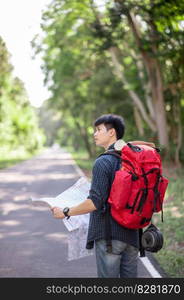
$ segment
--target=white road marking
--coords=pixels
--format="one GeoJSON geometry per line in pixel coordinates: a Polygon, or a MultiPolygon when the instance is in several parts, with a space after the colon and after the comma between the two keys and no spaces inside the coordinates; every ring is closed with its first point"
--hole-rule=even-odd
{"type": "Polygon", "coordinates": [[[140,257],[140,259],[143,264],[147,270],[153,278],[162,278],[162,276],[160,274],[155,268],[147,257],[140,257]]]}

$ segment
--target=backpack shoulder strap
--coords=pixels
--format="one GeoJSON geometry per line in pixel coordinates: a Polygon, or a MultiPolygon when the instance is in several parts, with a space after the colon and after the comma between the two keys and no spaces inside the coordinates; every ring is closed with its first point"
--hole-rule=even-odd
{"type": "MultiPolygon", "coordinates": [[[[110,214],[110,206],[108,202],[107,201],[105,212],[106,212],[104,216],[105,220],[105,234],[106,246],[106,250],[108,253],[112,253],[112,248],[111,231],[110,214]]],[[[122,161],[121,154],[121,152],[114,149],[110,149],[106,151],[98,156],[98,157],[108,155],[112,155],[119,159],[121,161],[122,161]]],[[[110,188],[111,188],[113,181],[113,179],[111,179],[111,184],[110,188]]],[[[110,194],[110,190],[109,188],[109,192],[110,194]]]]}
{"type": "Polygon", "coordinates": [[[121,151],[118,151],[114,149],[109,149],[111,150],[108,150],[98,156],[98,157],[106,155],[111,155],[117,157],[117,158],[122,160],[121,155],[121,151]]]}

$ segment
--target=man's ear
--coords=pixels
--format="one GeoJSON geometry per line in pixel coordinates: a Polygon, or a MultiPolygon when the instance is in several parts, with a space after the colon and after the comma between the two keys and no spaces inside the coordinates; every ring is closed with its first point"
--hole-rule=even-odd
{"type": "Polygon", "coordinates": [[[109,134],[112,138],[112,136],[116,136],[116,132],[114,128],[110,128],[112,129],[109,129],[109,134]]]}

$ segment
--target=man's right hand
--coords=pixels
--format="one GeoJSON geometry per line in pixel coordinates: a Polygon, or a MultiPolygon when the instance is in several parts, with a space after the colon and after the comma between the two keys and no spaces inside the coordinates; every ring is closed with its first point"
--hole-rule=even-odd
{"type": "Polygon", "coordinates": [[[52,207],[51,210],[53,214],[53,217],[57,219],[64,219],[65,217],[65,216],[62,210],[58,207],[52,207]]]}

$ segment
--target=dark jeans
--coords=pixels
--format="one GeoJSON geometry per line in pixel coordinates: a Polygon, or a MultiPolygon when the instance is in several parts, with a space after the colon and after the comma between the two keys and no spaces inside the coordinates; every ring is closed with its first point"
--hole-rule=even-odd
{"type": "Polygon", "coordinates": [[[112,253],[107,253],[106,250],[106,241],[104,240],[96,240],[95,243],[97,270],[98,277],[103,278],[136,278],[137,276],[137,262],[138,254],[139,250],[133,246],[132,246],[121,241],[116,240],[112,240],[112,253]]]}

